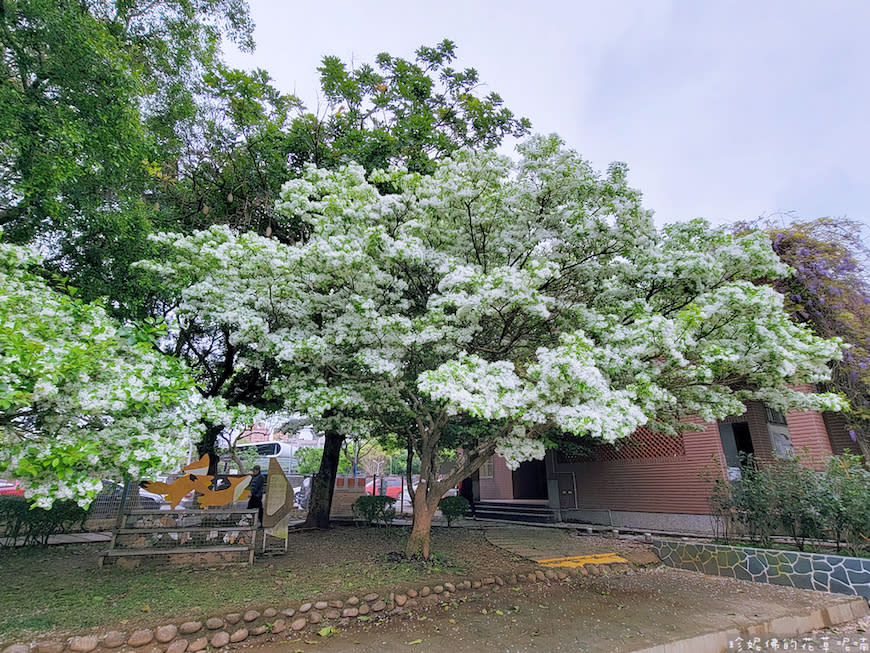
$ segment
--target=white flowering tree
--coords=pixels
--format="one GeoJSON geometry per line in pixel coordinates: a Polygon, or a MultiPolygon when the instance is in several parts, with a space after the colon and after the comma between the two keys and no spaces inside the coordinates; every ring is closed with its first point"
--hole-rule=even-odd
{"type": "Polygon", "coordinates": [[[39,261],[28,249],[0,242],[0,446],[0,471],[8,472],[23,483],[26,495],[40,507],[49,508],[55,499],[70,498],[86,507],[101,488],[100,478],[148,478],[150,474],[175,468],[187,453],[189,444],[199,436],[187,427],[193,407],[183,407],[190,397],[192,382],[176,361],[156,352],[143,331],[118,328],[100,306],[86,303],[49,287],[33,270],[39,261]]]}
{"type": "Polygon", "coordinates": [[[314,168],[284,186],[278,212],[309,224],[311,237],[296,247],[219,227],[187,237],[163,235],[167,256],[151,266],[184,287],[181,310],[213,323],[233,325],[233,341],[247,351],[244,365],[271,369],[269,392],[330,427],[352,432],[378,427],[405,438],[421,460],[421,480],[414,497],[414,522],[406,553],[428,556],[431,520],[442,495],[498,451],[512,467],[527,459],[543,457],[547,433],[555,431],[613,441],[652,421],[657,431],[675,432],[682,417],[695,413],[708,420],[742,412],[748,399],[760,399],[778,408],[838,408],[838,396],[794,393],[788,385],[827,379],[829,360],[838,355],[838,343],[821,340],[788,319],[779,294],[752,281],[786,273],[763,233],[734,237],[698,221],[657,230],[618,164],[601,177],[556,138],[536,137],[520,147],[518,162],[492,153],[466,152],[438,165],[431,177],[394,169],[366,177],[359,166],[329,172],[314,168]],[[449,446],[462,448],[444,478],[439,453],[449,446]]]}

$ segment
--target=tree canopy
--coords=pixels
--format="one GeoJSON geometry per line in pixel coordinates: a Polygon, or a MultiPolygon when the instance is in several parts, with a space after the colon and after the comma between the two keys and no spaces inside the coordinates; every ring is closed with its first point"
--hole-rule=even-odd
{"type": "MultiPolygon", "coordinates": [[[[304,447],[297,450],[296,455],[299,464],[298,469],[298,473],[303,474],[312,474],[317,472],[320,466],[323,450],[319,448],[304,447]]],[[[342,451],[338,467],[338,474],[348,474],[352,469],[353,462],[348,458],[347,452],[342,451]]]]}
{"type": "Polygon", "coordinates": [[[482,97],[479,78],[473,69],[454,70],[455,45],[446,40],[433,47],[420,47],[412,61],[381,53],[374,65],[348,66],[335,57],[325,57],[321,70],[323,93],[327,100],[322,112],[307,113],[296,98],[278,92],[265,72],[227,69],[220,60],[220,42],[228,37],[244,49],[252,46],[251,27],[245,0],[0,0],[0,129],[5,147],[0,152],[0,224],[9,242],[35,244],[44,255],[42,266],[52,273],[61,274],[86,302],[106,298],[104,309],[117,320],[170,319],[173,329],[159,343],[165,354],[181,359],[192,369],[200,395],[234,410],[212,412],[201,443],[201,453],[212,450],[216,435],[249,407],[271,408],[279,405],[263,394],[272,370],[242,363],[251,348],[234,338],[229,324],[205,323],[192,313],[177,321],[177,294],[131,262],[154,256],[147,235],[160,228],[185,233],[220,223],[292,243],[306,238],[307,223],[277,217],[273,208],[282,182],[312,161],[334,168],[354,159],[370,169],[398,161],[418,170],[430,169],[436,159],[466,145],[495,148],[506,134],[519,135],[528,131],[528,120],[515,118],[495,92],[482,97]]]}
{"type": "Polygon", "coordinates": [[[0,389],[0,471],[7,471],[24,483],[26,495],[42,507],[49,507],[55,498],[73,498],[86,505],[100,489],[100,478],[144,478],[174,466],[186,455],[189,444],[200,435],[193,417],[205,407],[192,402],[192,380],[176,360],[160,355],[151,343],[155,334],[136,327],[119,328],[100,306],[78,301],[68,287],[63,293],[51,288],[35,271],[39,260],[24,247],[0,243],[0,389]]]}
{"type": "Polygon", "coordinates": [[[786,308],[796,322],[808,325],[821,337],[839,337],[844,343],[843,358],[832,363],[832,376],[829,388],[847,397],[850,409],[845,416],[857,447],[866,458],[870,455],[870,275],[866,264],[870,261],[870,251],[861,236],[863,224],[845,219],[822,218],[809,221],[796,220],[787,225],[769,222],[762,225],[770,236],[773,249],[794,272],[773,282],[775,287],[784,294],[786,308]]]}
{"type": "MultiPolygon", "coordinates": [[[[275,209],[280,187],[288,176],[300,176],[311,161],[323,167],[337,167],[349,161],[357,161],[367,170],[397,162],[414,169],[431,169],[438,159],[466,145],[492,149],[507,135],[523,135],[528,129],[528,120],[514,117],[496,93],[479,96],[480,81],[474,69],[456,71],[449,67],[456,57],[454,44],[445,40],[434,47],[420,47],[413,62],[384,53],[377,56],[377,68],[366,63],[354,69],[334,57],[324,57],[320,80],[328,104],[317,114],[306,112],[295,97],[278,94],[263,71],[248,73],[217,66],[205,77],[209,100],[202,112],[201,138],[196,138],[178,161],[155,172],[163,182],[150,190],[164,222],[180,233],[221,223],[239,231],[251,231],[290,244],[307,240],[309,225],[298,217],[279,216],[275,209]]],[[[277,406],[262,394],[269,371],[237,364],[237,360],[246,356],[247,345],[234,339],[234,325],[205,322],[188,312],[172,331],[177,337],[172,351],[191,364],[204,397],[222,397],[242,410],[247,404],[265,408],[277,406]]],[[[313,525],[328,526],[329,500],[344,431],[327,431],[324,460],[313,491],[309,519],[313,525]]],[[[156,310],[173,317],[178,295],[139,270],[139,276],[149,280],[156,310]]],[[[210,424],[199,453],[208,452],[224,424],[210,424]]]]}
{"type": "Polygon", "coordinates": [[[244,0],[1,0],[0,5],[0,201],[0,224],[9,243],[39,242],[46,255],[45,265],[70,277],[86,298],[112,297],[109,309],[120,315],[146,316],[151,288],[130,273],[130,263],[148,255],[146,237],[160,216],[147,200],[155,181],[155,169],[178,157],[183,145],[196,138],[197,103],[205,91],[203,73],[217,65],[221,36],[233,38],[241,47],[251,47],[251,25],[244,0]]]}
{"type": "Polygon", "coordinates": [[[303,177],[284,184],[278,214],[308,224],[309,238],[292,245],[218,226],[189,236],[165,234],[158,239],[167,249],[148,267],[179,287],[179,311],[213,324],[232,325],[230,342],[248,349],[242,365],[270,369],[266,391],[332,428],[358,433],[387,428],[406,438],[421,459],[421,483],[414,500],[415,527],[407,551],[427,555],[430,519],[442,494],[498,450],[513,467],[526,459],[543,456],[547,432],[558,431],[610,440],[629,435],[641,424],[667,433],[686,427],[680,419],[693,413],[709,420],[743,412],[746,400],[760,399],[777,408],[840,408],[837,395],[796,393],[788,385],[828,379],[828,361],[839,356],[839,343],[820,339],[788,318],[781,295],[756,281],[786,273],[762,232],[737,237],[698,221],[657,230],[620,164],[601,176],[556,137],[535,137],[519,148],[519,162],[488,151],[465,150],[435,165],[431,176],[396,167],[369,175],[356,164],[330,171],[309,167],[303,177]],[[439,450],[449,441],[463,450],[451,473],[440,481],[439,450]]]}
{"type": "MultiPolygon", "coordinates": [[[[496,148],[507,135],[518,136],[528,133],[530,125],[529,119],[516,117],[495,91],[481,97],[477,92],[482,84],[476,69],[455,70],[451,65],[456,59],[456,44],[446,39],[434,46],[418,47],[414,61],[384,53],[378,54],[374,65],[366,63],[351,69],[336,56],[325,56],[320,68],[322,89],[327,100],[330,114],[323,122],[322,136],[314,147],[298,148],[309,155],[306,161],[325,168],[355,162],[369,171],[400,162],[413,171],[430,172],[438,160],[463,147],[496,148]]],[[[304,119],[295,125],[297,135],[313,134],[305,129],[313,123],[304,119]]]]}

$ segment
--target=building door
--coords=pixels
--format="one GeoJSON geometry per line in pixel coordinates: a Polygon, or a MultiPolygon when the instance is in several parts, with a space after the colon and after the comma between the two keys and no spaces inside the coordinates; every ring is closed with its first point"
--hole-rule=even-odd
{"type": "Polygon", "coordinates": [[[561,509],[577,509],[576,487],[575,478],[573,473],[556,473],[558,483],[559,503],[561,509]]]}
{"type": "Polygon", "coordinates": [[[720,423],[718,426],[729,480],[736,481],[742,477],[740,470],[747,456],[754,455],[754,450],[749,429],[748,422],[736,422],[732,423],[720,423]]]}
{"type": "Polygon", "coordinates": [[[546,466],[544,460],[532,460],[521,463],[517,470],[512,472],[513,499],[547,499],[547,477],[546,466]]]}

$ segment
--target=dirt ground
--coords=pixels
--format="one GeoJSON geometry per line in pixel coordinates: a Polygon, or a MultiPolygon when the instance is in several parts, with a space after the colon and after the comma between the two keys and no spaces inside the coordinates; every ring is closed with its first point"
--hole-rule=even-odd
{"type": "Polygon", "coordinates": [[[607,653],[623,653],[731,628],[739,629],[777,617],[807,613],[831,602],[831,595],[707,576],[691,572],[662,568],[641,570],[631,575],[566,579],[546,585],[529,583],[459,593],[443,604],[417,608],[409,614],[363,625],[358,624],[320,636],[315,632],[283,638],[256,648],[261,653],[361,651],[370,652],[413,650],[468,652],[483,650],[502,651],[573,651],[607,653]]]}
{"type": "MultiPolygon", "coordinates": [[[[535,563],[491,542],[501,539],[542,554],[533,557],[616,552],[640,565],[650,546],[634,540],[578,536],[554,528],[545,537],[530,528],[517,533],[470,523],[465,528],[433,528],[433,560],[427,564],[398,557],[408,535],[408,528],[360,528],[342,525],[328,531],[292,532],[287,554],[256,558],[254,566],[217,569],[167,568],[129,570],[96,567],[101,544],[0,551],[0,577],[5,579],[4,593],[0,593],[0,642],[25,641],[44,636],[55,638],[119,628],[125,631],[246,610],[289,607],[309,600],[344,599],[353,594],[401,592],[411,588],[496,575],[504,577],[536,569],[535,563]]],[[[625,575],[570,578],[545,584],[524,583],[455,593],[443,604],[421,604],[402,615],[343,626],[333,623],[321,636],[316,629],[290,638],[285,633],[259,646],[263,652],[426,650],[435,651],[595,651],[619,653],[728,628],[740,629],[759,620],[804,613],[844,598],[651,566],[625,575]]],[[[851,624],[852,633],[861,633],[863,624],[851,624]]]]}

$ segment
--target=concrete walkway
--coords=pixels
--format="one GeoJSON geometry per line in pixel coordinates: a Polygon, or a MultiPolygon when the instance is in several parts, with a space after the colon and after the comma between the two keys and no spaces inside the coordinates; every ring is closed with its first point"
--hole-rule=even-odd
{"type": "MultiPolygon", "coordinates": [[[[48,537],[47,545],[78,544],[82,544],[111,541],[112,534],[109,532],[82,532],[78,533],[73,533],[52,535],[48,537]]],[[[5,543],[6,546],[14,546],[16,547],[25,545],[25,538],[19,536],[14,543],[5,543]]]]}
{"type": "Polygon", "coordinates": [[[484,528],[485,536],[491,544],[507,550],[516,555],[550,566],[560,566],[573,567],[584,564],[584,558],[591,564],[627,563],[635,567],[659,563],[649,544],[642,543],[642,539],[579,535],[577,531],[529,526],[499,525],[484,528]],[[563,565],[558,564],[559,560],[565,560],[563,565]]]}
{"type": "MultiPolygon", "coordinates": [[[[824,593],[709,576],[661,566],[650,545],[637,538],[579,535],[577,531],[546,527],[507,525],[484,526],[486,539],[494,545],[547,567],[555,566],[573,568],[565,570],[588,578],[579,588],[600,590],[604,596],[620,596],[620,612],[611,615],[618,624],[635,632],[639,641],[647,640],[646,646],[623,643],[612,648],[614,641],[604,637],[602,650],[641,651],[652,653],[720,653],[727,650],[771,650],[776,637],[800,635],[799,643],[806,647],[812,643],[819,650],[839,651],[870,650],[870,638],[860,634],[844,636],[836,642],[820,630],[855,621],[870,614],[866,600],[858,597],[824,593]],[[758,648],[744,648],[759,637],[758,648]],[[650,640],[660,643],[651,647],[650,640]]],[[[593,591],[583,605],[588,606],[598,598],[593,591]]],[[[600,650],[590,640],[590,650],[600,650]]]]}

